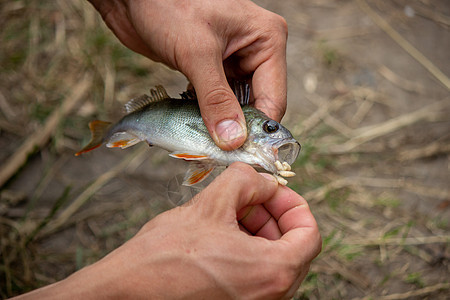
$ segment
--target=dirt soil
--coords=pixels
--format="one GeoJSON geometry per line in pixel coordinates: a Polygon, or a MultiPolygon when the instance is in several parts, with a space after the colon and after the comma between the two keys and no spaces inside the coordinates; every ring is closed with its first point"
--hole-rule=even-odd
{"type": "MultiPolygon", "coordinates": [[[[450,4],[444,0],[361,0],[275,1],[263,0],[256,3],[286,18],[289,27],[288,54],[288,110],[283,122],[302,144],[302,152],[293,167],[297,175],[288,185],[307,199],[319,225],[323,239],[323,252],[313,263],[309,275],[296,294],[295,299],[447,299],[450,292],[450,177],[450,4]]],[[[5,298],[54,282],[99,259],[134,235],[147,220],[183,202],[198,190],[181,189],[178,182],[187,167],[185,163],[168,157],[167,152],[143,145],[122,151],[100,148],[82,157],[72,155],[90,138],[86,123],[93,119],[117,120],[123,113],[122,106],[128,100],[148,91],[154,85],[163,84],[170,95],[176,96],[186,88],[186,79],[180,74],[131,52],[120,44],[86,1],[67,1],[5,0],[0,5],[1,46],[0,51],[0,229],[0,297],[5,298]]]]}

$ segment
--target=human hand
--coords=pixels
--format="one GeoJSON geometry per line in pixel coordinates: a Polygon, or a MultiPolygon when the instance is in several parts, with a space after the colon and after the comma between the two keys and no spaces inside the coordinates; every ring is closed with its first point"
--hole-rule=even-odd
{"type": "Polygon", "coordinates": [[[283,18],[258,6],[249,0],[193,0],[187,1],[165,0],[90,0],[102,16],[104,20],[123,44],[129,48],[148,57],[153,60],[161,62],[185,74],[196,90],[200,108],[205,124],[216,144],[224,150],[232,150],[242,145],[246,138],[247,132],[244,116],[236,99],[227,82],[227,77],[251,79],[254,106],[264,112],[272,119],[280,121],[286,109],[286,51],[287,25],[283,18]]]}
{"type": "Polygon", "coordinates": [[[236,298],[253,299],[257,298],[276,299],[292,297],[309,270],[310,261],[320,253],[321,241],[317,226],[305,200],[287,187],[278,185],[273,176],[258,174],[253,168],[241,163],[235,163],[222,173],[204,190],[185,205],[163,213],[147,223],[133,238],[98,262],[83,269],[61,282],[28,295],[59,298],[99,298],[103,297],[175,299],[184,298],[203,299],[236,298]]]}

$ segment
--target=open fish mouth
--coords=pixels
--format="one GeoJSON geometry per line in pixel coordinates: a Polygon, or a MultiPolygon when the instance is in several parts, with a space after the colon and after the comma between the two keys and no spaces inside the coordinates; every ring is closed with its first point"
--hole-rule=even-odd
{"type": "Polygon", "coordinates": [[[282,142],[278,145],[273,147],[275,155],[277,159],[274,163],[274,165],[277,171],[273,175],[281,185],[287,185],[287,181],[284,177],[292,177],[296,175],[291,169],[291,164],[293,164],[298,156],[299,152],[300,152],[301,146],[296,140],[292,139],[292,140],[282,142]]]}
{"type": "Polygon", "coordinates": [[[295,140],[292,140],[288,141],[284,141],[275,147],[277,150],[277,155],[278,161],[283,162],[285,162],[290,165],[294,163],[298,156],[301,148],[301,145],[295,140]]]}

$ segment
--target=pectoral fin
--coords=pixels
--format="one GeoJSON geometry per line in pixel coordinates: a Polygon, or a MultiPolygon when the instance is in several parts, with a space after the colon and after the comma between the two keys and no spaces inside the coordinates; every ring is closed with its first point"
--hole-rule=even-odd
{"type": "Polygon", "coordinates": [[[115,132],[111,137],[106,145],[109,148],[113,148],[120,147],[121,149],[125,149],[134,145],[142,141],[141,140],[141,139],[134,135],[130,133],[126,132],[115,132]]]}
{"type": "Polygon", "coordinates": [[[214,170],[215,166],[215,165],[210,164],[206,164],[199,162],[192,162],[191,165],[184,178],[183,185],[187,186],[191,186],[201,182],[208,177],[210,173],[214,170]]]}

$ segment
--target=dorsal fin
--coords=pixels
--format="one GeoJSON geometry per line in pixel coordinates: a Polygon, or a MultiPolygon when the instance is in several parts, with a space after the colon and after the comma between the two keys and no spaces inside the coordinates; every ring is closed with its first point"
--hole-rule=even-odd
{"type": "Polygon", "coordinates": [[[248,105],[250,100],[250,86],[244,81],[233,80],[232,83],[232,87],[235,95],[237,99],[241,105],[242,106],[248,105]]]}
{"type": "Polygon", "coordinates": [[[153,102],[161,101],[167,99],[171,99],[162,85],[157,85],[155,88],[150,90],[153,99],[152,103],[153,102]]]}
{"type": "Polygon", "coordinates": [[[165,90],[163,86],[159,85],[154,88],[150,90],[151,96],[145,94],[132,99],[125,104],[125,108],[127,113],[130,113],[141,109],[145,107],[149,104],[153,102],[156,102],[161,101],[166,99],[170,99],[170,98],[165,90]]]}
{"type": "Polygon", "coordinates": [[[192,84],[192,83],[188,82],[190,83],[187,86],[187,87],[186,91],[180,94],[182,100],[197,100],[197,96],[194,88],[192,84]]]}
{"type": "Polygon", "coordinates": [[[146,106],[150,103],[153,102],[151,97],[145,94],[143,95],[142,95],[132,99],[125,104],[125,108],[127,113],[130,113],[138,110],[146,106]]]}
{"type": "MultiPolygon", "coordinates": [[[[242,106],[248,105],[250,101],[250,85],[244,81],[234,80],[231,81],[233,91],[237,99],[241,105],[242,106]]],[[[195,90],[192,86],[191,83],[188,87],[187,91],[186,91],[181,94],[180,95],[183,100],[197,100],[197,98],[195,90]]]]}
{"type": "Polygon", "coordinates": [[[197,98],[196,94],[194,90],[188,90],[180,94],[180,95],[183,100],[197,100],[197,98]]]}

